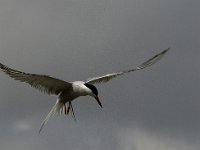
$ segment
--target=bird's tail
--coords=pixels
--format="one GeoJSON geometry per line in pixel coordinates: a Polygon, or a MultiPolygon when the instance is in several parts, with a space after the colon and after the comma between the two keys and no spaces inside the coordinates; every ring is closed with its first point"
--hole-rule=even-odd
{"type": "Polygon", "coordinates": [[[55,104],[52,108],[51,110],[46,117],[42,123],[40,128],[39,133],[41,132],[43,128],[47,123],[50,118],[56,115],[63,113],[65,106],[65,104],[61,102],[58,100],[57,100],[55,104]]]}

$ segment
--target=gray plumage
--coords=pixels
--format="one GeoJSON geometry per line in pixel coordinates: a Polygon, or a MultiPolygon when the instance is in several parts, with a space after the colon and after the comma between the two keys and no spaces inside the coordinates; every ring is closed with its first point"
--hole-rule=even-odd
{"type": "Polygon", "coordinates": [[[53,94],[57,95],[63,90],[70,87],[72,84],[68,82],[45,75],[32,74],[23,72],[13,69],[10,68],[0,63],[0,67],[3,72],[4,72],[12,78],[14,78],[16,80],[30,84],[31,86],[39,90],[48,94],[53,94]]]}
{"type": "Polygon", "coordinates": [[[101,83],[103,82],[107,82],[114,78],[125,74],[128,73],[143,69],[152,65],[159,61],[164,55],[164,54],[168,52],[170,48],[163,50],[162,52],[158,54],[146,61],[140,65],[132,69],[119,72],[107,74],[102,76],[90,78],[86,81],[86,83],[95,84],[101,83]]]}
{"type": "Polygon", "coordinates": [[[73,110],[72,104],[71,102],[75,99],[80,96],[84,96],[88,95],[94,97],[97,101],[101,108],[103,106],[102,105],[98,97],[98,92],[97,88],[93,85],[91,84],[96,84],[100,83],[107,82],[116,77],[132,72],[143,69],[152,65],[159,61],[169,50],[169,48],[164,50],[160,53],[149,59],[140,65],[132,69],[127,70],[119,72],[107,74],[102,76],[91,78],[86,81],[87,82],[81,81],[68,82],[46,75],[41,75],[22,72],[8,67],[0,63],[0,69],[12,78],[19,81],[27,83],[33,87],[39,90],[48,94],[51,94],[58,95],[58,98],[55,105],[53,106],[51,110],[42,123],[41,127],[39,131],[40,132],[41,132],[44,126],[53,115],[59,114],[64,112],[67,115],[70,111],[71,113],[73,118],[75,119],[74,111],[73,110]],[[67,106],[66,108],[66,104],[67,102],[67,106]]]}

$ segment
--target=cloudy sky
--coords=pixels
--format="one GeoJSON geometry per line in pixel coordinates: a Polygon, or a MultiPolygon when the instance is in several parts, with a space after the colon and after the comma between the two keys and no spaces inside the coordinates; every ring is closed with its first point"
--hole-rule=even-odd
{"type": "Polygon", "coordinates": [[[91,97],[82,97],[73,102],[77,119],[75,123],[71,117],[61,116],[51,119],[40,135],[37,134],[42,121],[55,102],[56,97],[43,94],[25,84],[14,81],[0,72],[0,149],[7,150],[13,149],[18,150],[53,150],[57,149],[80,150],[146,150],[199,150],[200,128],[200,71],[199,67],[200,45],[200,23],[199,12],[200,1],[194,0],[88,0],[0,0],[0,62],[9,66],[23,71],[41,74],[46,74],[69,81],[82,80],[98,75],[132,68],[166,48],[171,47],[171,51],[158,63],[151,67],[113,80],[108,83],[97,86],[100,98],[104,107],[102,110],[91,97]]]}

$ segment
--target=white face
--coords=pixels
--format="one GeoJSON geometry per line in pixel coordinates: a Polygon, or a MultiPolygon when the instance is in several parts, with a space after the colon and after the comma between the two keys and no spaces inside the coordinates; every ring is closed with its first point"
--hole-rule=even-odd
{"type": "Polygon", "coordinates": [[[99,105],[102,107],[102,105],[100,101],[99,100],[98,96],[96,95],[95,94],[90,88],[94,88],[96,89],[92,89],[97,91],[95,92],[98,93],[97,90],[93,85],[88,85],[86,86],[84,82],[80,81],[77,81],[72,83],[73,90],[73,94],[77,96],[84,96],[89,95],[95,98],[99,105]]]}
{"type": "Polygon", "coordinates": [[[95,98],[97,102],[100,106],[102,109],[102,105],[98,97],[98,91],[94,85],[90,84],[85,84],[85,86],[89,88],[91,92],[90,95],[95,98]]]}
{"type": "Polygon", "coordinates": [[[87,95],[92,96],[90,97],[95,97],[95,95],[92,91],[92,90],[87,87],[86,86],[87,90],[87,95]]]}
{"type": "Polygon", "coordinates": [[[92,89],[90,89],[84,85],[84,82],[80,81],[75,81],[77,82],[73,82],[72,85],[74,94],[77,94],[79,96],[84,96],[88,95],[93,96],[93,94],[91,90],[92,89]]]}
{"type": "Polygon", "coordinates": [[[92,95],[97,96],[98,96],[98,90],[97,89],[94,85],[86,83],[84,85],[91,90],[92,95]]]}

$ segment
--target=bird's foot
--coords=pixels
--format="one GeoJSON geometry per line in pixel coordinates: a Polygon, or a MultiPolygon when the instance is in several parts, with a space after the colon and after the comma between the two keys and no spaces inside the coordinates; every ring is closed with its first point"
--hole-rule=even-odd
{"type": "Polygon", "coordinates": [[[69,114],[71,106],[71,102],[69,102],[67,110],[67,116],[69,114]]]}
{"type": "Polygon", "coordinates": [[[64,111],[65,115],[67,115],[67,111],[65,103],[64,104],[64,111]]]}

